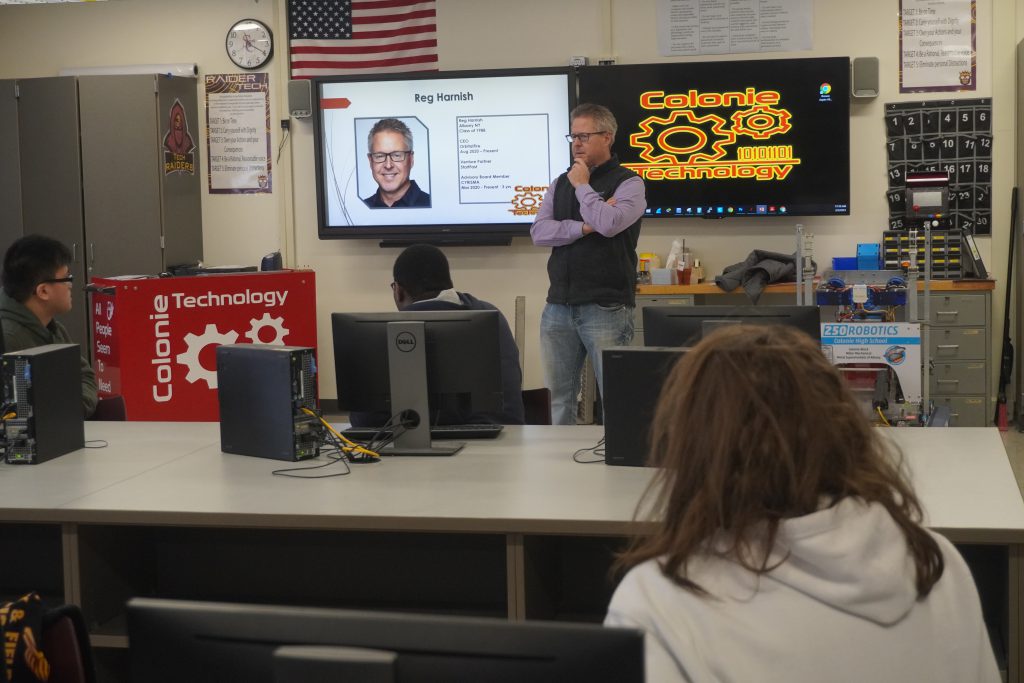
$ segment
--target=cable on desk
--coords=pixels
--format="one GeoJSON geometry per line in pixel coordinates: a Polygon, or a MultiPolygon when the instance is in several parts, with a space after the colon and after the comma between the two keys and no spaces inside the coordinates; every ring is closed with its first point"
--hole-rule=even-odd
{"type": "Polygon", "coordinates": [[[328,462],[317,465],[309,466],[283,468],[271,471],[272,475],[308,479],[328,478],[349,475],[351,471],[346,453],[340,442],[328,432],[327,437],[333,448],[328,450],[322,449],[321,454],[328,458],[328,462]],[[296,473],[322,469],[334,465],[340,461],[345,467],[345,471],[316,475],[296,473]]]}
{"type": "Polygon", "coordinates": [[[107,441],[100,439],[94,440],[88,440],[84,441],[83,448],[105,448],[109,445],[107,441]]]}
{"type": "Polygon", "coordinates": [[[350,459],[355,462],[362,462],[363,458],[357,459],[354,458],[353,453],[357,453],[371,458],[375,460],[380,458],[380,454],[373,450],[362,446],[352,441],[336,430],[321,416],[315,412],[307,408],[302,408],[303,412],[317,419],[326,429],[328,434],[328,438],[331,439],[339,450],[350,459]]]}
{"type": "Polygon", "coordinates": [[[605,440],[603,436],[594,447],[582,448],[574,452],[572,457],[574,461],[581,464],[586,464],[601,463],[605,462],[605,440]],[[590,453],[600,457],[589,459],[580,459],[580,456],[585,453],[590,453]]]}

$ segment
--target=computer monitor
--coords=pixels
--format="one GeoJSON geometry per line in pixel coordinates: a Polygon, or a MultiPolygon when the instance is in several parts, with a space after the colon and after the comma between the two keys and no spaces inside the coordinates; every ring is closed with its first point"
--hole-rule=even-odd
{"type": "MultiPolygon", "coordinates": [[[[275,683],[275,651],[282,646],[334,646],[380,650],[394,653],[394,680],[400,683],[444,681],[543,682],[578,680],[612,680],[623,683],[644,681],[643,633],[629,629],[606,628],[598,625],[545,622],[512,622],[496,619],[355,611],[338,609],[283,607],[136,598],[127,603],[132,680],[156,683],[243,681],[250,683],[275,683]]],[[[341,655],[338,670],[353,671],[341,655]]],[[[337,677],[347,681],[367,680],[337,677]]]]}
{"type": "Polygon", "coordinates": [[[816,340],[820,340],[820,315],[818,307],[789,305],[771,306],[733,306],[710,305],[706,306],[649,306],[643,308],[644,344],[648,346],[692,346],[718,326],[733,324],[782,324],[792,326],[804,331],[816,340]]]}
{"type": "Polygon", "coordinates": [[[390,416],[401,416],[405,429],[395,429],[396,439],[385,451],[394,455],[452,455],[463,445],[431,445],[429,428],[432,414],[452,405],[459,412],[500,412],[503,404],[499,343],[499,312],[495,310],[467,310],[372,313],[332,313],[332,326],[339,409],[361,412],[382,412],[390,416]]]}

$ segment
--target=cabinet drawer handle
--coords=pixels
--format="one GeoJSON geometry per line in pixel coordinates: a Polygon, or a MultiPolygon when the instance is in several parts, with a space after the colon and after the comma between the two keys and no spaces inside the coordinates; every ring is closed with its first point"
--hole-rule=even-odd
{"type": "Polygon", "coordinates": [[[958,384],[960,380],[956,379],[937,379],[936,382],[940,384],[945,383],[958,384]]]}
{"type": "Polygon", "coordinates": [[[955,310],[951,311],[936,311],[936,315],[951,315],[953,316],[958,315],[959,311],[958,310],[955,310]]]}
{"type": "Polygon", "coordinates": [[[941,344],[936,346],[939,349],[958,349],[960,345],[958,344],[941,344]]]}
{"type": "Polygon", "coordinates": [[[954,412],[950,414],[951,419],[952,418],[957,418],[961,415],[958,413],[954,412]]]}

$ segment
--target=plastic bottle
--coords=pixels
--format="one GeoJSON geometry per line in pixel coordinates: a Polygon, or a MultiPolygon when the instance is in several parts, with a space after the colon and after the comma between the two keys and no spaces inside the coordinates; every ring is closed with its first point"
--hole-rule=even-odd
{"type": "Polygon", "coordinates": [[[682,240],[682,247],[678,256],[677,269],[677,280],[678,284],[685,285],[691,284],[693,262],[691,253],[688,247],[685,246],[685,240],[682,240]]]}

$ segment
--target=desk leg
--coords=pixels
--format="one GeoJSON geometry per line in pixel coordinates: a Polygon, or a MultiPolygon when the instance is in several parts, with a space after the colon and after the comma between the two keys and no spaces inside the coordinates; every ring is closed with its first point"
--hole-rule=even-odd
{"type": "Polygon", "coordinates": [[[1008,572],[1008,609],[1007,680],[1016,683],[1024,683],[1024,663],[1022,659],[1024,646],[1021,641],[1024,637],[1024,545],[1018,544],[1008,546],[1008,559],[1009,563],[1008,572]]]}
{"type": "Polygon", "coordinates": [[[506,538],[507,558],[508,608],[508,616],[511,621],[523,621],[526,617],[525,588],[525,571],[524,542],[522,534],[508,534],[506,538]]]}
{"type": "Polygon", "coordinates": [[[81,605],[81,585],[79,573],[78,528],[76,524],[66,523],[61,525],[62,547],[62,553],[64,565],[64,587],[65,601],[72,604],[81,605]]]}

